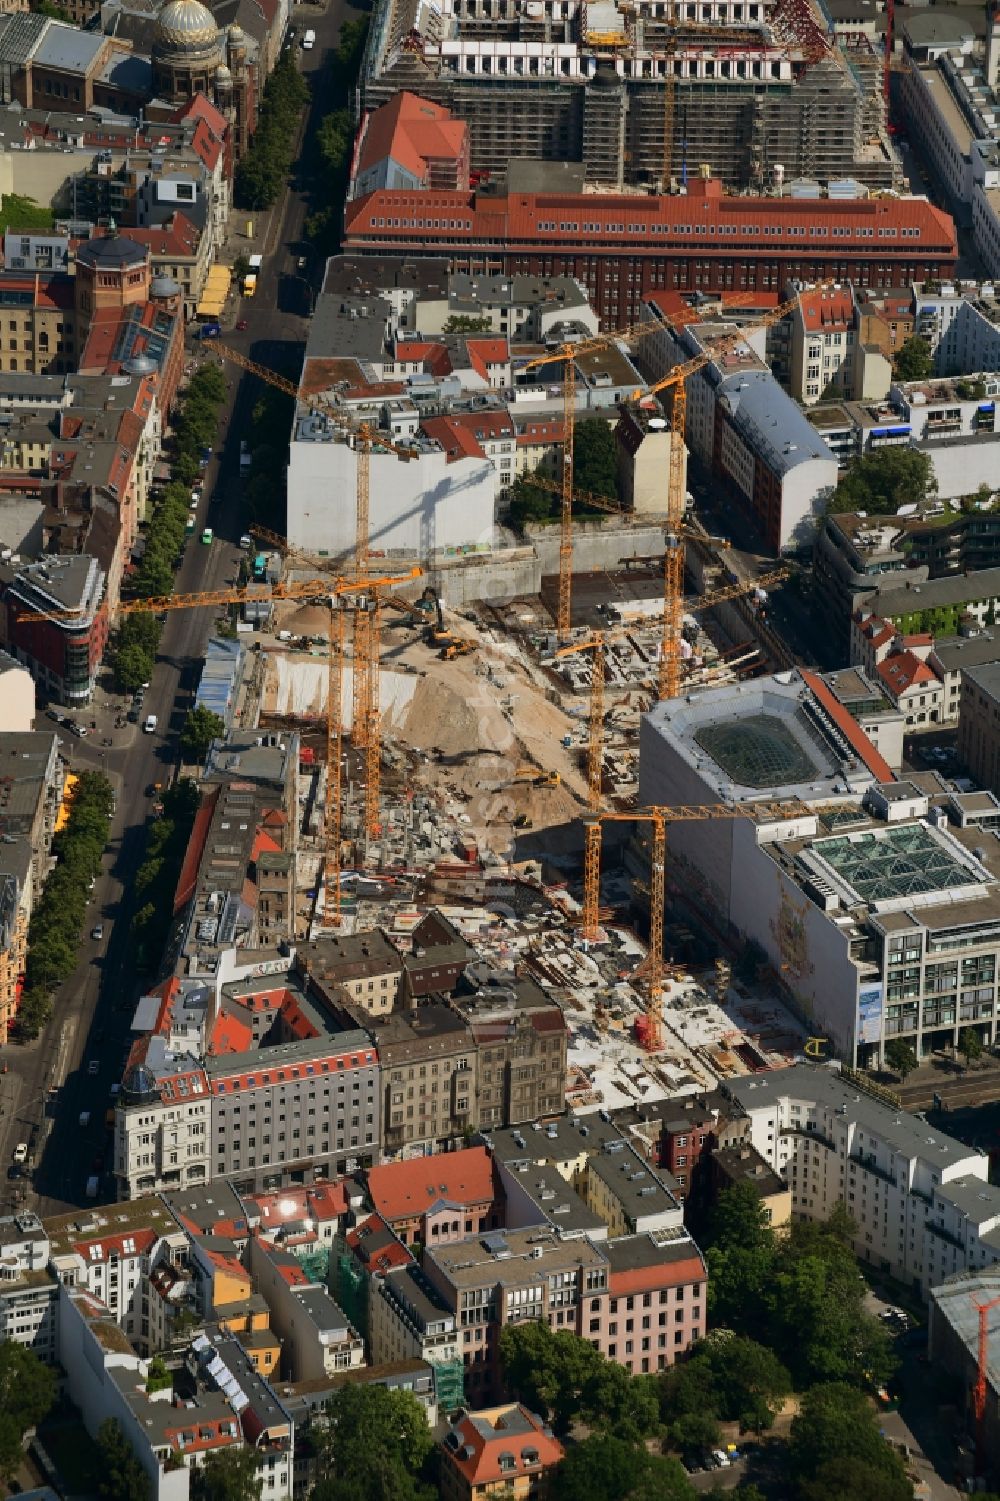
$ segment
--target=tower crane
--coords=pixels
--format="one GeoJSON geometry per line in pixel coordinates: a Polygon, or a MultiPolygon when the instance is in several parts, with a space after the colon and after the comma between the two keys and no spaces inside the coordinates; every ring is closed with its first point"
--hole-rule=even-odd
{"type": "MultiPolygon", "coordinates": [[[[753,330],[741,329],[714,341],[711,346],[675,366],[661,379],[634,393],[633,401],[646,400],[666,390],[671,392],[669,421],[671,438],[668,463],[666,532],[664,562],[664,611],[659,683],[659,699],[676,698],[680,688],[680,648],[683,605],[684,550],[682,527],[685,503],[684,466],[686,419],[686,380],[720,357],[745,343],[749,332],[771,327],[795,310],[799,303],[798,294],[754,321],[753,330]]],[[[819,289],[831,285],[823,282],[819,289]]]]}
{"type": "MultiPolygon", "coordinates": [[[[219,356],[289,396],[328,416],[347,438],[354,437],[356,460],[356,527],[354,566],[359,579],[367,572],[370,546],[370,470],[372,449],[376,447],[393,452],[405,463],[416,456],[413,447],[397,443],[367,423],[354,420],[339,406],[318,395],[306,394],[293,382],[224,344],[215,344],[214,350],[219,356]]],[[[371,722],[371,684],[373,655],[378,646],[372,635],[370,611],[364,609],[354,612],[354,651],[352,741],[361,746],[371,722]]]]}
{"type": "Polygon", "coordinates": [[[974,1302],[978,1317],[977,1373],[972,1392],[972,1405],[975,1424],[976,1459],[976,1476],[982,1475],[985,1468],[985,1420],[988,1374],[988,1353],[989,1339],[988,1316],[990,1311],[1000,1305],[1000,1297],[995,1297],[984,1303],[974,1302]]]}
{"type": "MultiPolygon", "coordinates": [[[[586,819],[597,823],[600,830],[606,822],[646,822],[652,825],[653,836],[651,866],[648,958],[646,964],[648,1000],[642,1040],[649,1051],[657,1051],[662,1044],[663,953],[666,852],[666,830],[668,824],[703,820],[747,818],[759,824],[819,816],[830,808],[812,808],[798,800],[769,802],[704,805],[654,806],[622,812],[612,811],[586,815],[586,819]]],[[[584,926],[596,927],[599,895],[599,865],[600,843],[598,839],[597,860],[584,893],[584,926]]]]}
{"type": "MultiPolygon", "coordinates": [[[[420,577],[422,570],[415,566],[405,575],[381,578],[315,578],[272,586],[252,584],[241,587],[120,602],[118,614],[151,613],[216,605],[259,603],[324,596],[329,600],[328,650],[327,741],[328,780],[324,825],[324,842],[326,873],[322,922],[325,929],[340,925],[341,801],[341,763],[342,741],[341,696],[343,657],[343,612],[336,607],[341,596],[363,588],[394,587],[420,577]]],[[[28,612],[18,618],[33,621],[76,618],[80,610],[28,612]]]]}
{"type": "MultiPolygon", "coordinates": [[[[558,659],[587,651],[592,652],[588,721],[587,780],[588,784],[588,813],[600,813],[603,776],[604,728],[605,649],[607,642],[628,635],[625,629],[599,633],[586,640],[560,649],[555,654],[558,659]]],[[[781,568],[752,582],[727,586],[683,602],[687,613],[694,613],[761,588],[770,587],[787,577],[787,569],[781,568]]],[[[598,893],[601,833],[599,823],[587,820],[584,831],[584,890],[598,893]]],[[[598,935],[598,897],[595,893],[593,903],[585,901],[582,936],[593,943],[598,935]]]]}
{"type": "MultiPolygon", "coordinates": [[[[380,832],[381,753],[380,656],[382,604],[379,588],[389,580],[363,579],[358,584],[372,587],[373,600],[368,635],[371,652],[368,675],[368,691],[362,709],[368,720],[361,738],[365,753],[366,776],[365,787],[365,831],[370,839],[380,832]]],[[[249,528],[251,535],[278,548],[287,555],[297,556],[311,563],[317,562],[312,556],[290,546],[286,538],[261,526],[254,525],[249,528]]],[[[410,577],[422,576],[418,566],[410,577]]],[[[357,672],[357,661],[355,657],[352,671],[357,672]]]]}
{"type": "Polygon", "coordinates": [[[653,51],[653,61],[662,56],[664,64],[663,156],[660,187],[662,193],[669,193],[673,174],[673,160],[675,140],[675,95],[676,85],[675,60],[678,48],[687,43],[693,50],[702,42],[725,43],[744,50],[755,47],[762,50],[764,44],[759,33],[737,30],[733,28],[710,28],[696,24],[685,25],[671,20],[671,33],[662,52],[653,51]]]}
{"type": "MultiPolygon", "coordinates": [[[[521,368],[526,371],[536,370],[554,362],[562,362],[563,434],[563,453],[559,491],[561,496],[557,630],[560,638],[565,639],[570,632],[573,554],[572,507],[574,498],[573,475],[573,454],[576,396],[576,360],[623,342],[628,343],[702,319],[705,315],[702,309],[690,309],[690,315],[672,319],[666,325],[652,321],[634,324],[622,331],[594,335],[574,342],[564,342],[554,349],[529,361],[521,368]]],[[[731,307],[752,301],[751,294],[740,293],[729,299],[727,305],[731,307]]],[[[620,509],[610,502],[607,509],[620,509]]]]}

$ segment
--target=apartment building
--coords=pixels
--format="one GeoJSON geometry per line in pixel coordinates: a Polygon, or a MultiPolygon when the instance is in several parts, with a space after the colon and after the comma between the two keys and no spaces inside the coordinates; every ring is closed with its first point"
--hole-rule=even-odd
{"type": "Polygon", "coordinates": [[[102,1304],[133,1348],[149,1354],[161,1347],[154,1336],[150,1279],[158,1266],[180,1269],[188,1265],[189,1239],[162,1202],[151,1196],[82,1216],[77,1212],[46,1220],[45,1227],[49,1240],[49,1265],[53,1276],[66,1287],[85,1290],[102,1304]]]}
{"type": "MultiPolygon", "coordinates": [[[[64,768],[56,736],[42,732],[16,732],[0,733],[0,813],[4,837],[0,847],[0,1045],[6,1043],[20,1003],[26,967],[28,930],[32,913],[50,865],[51,842],[64,791],[64,768]]],[[[8,672],[0,682],[0,693],[4,682],[15,674],[8,672]]],[[[11,722],[16,722],[12,703],[11,722]]]]}
{"type": "Polygon", "coordinates": [[[399,952],[383,933],[378,929],[358,934],[342,935],[335,933],[297,947],[297,961],[301,970],[325,986],[336,987],[368,1017],[383,1017],[393,1010],[399,994],[403,966],[399,952]]]}
{"type": "Polygon", "coordinates": [[[567,1029],[562,1010],[529,978],[497,982],[467,993],[456,993],[451,1003],[466,1022],[478,1051],[478,1126],[481,1130],[533,1121],[549,1115],[560,1115],[564,1109],[567,1050],[567,1029]]]}
{"type": "Polygon", "coordinates": [[[282,1345],[282,1374],[298,1381],[322,1379],[336,1372],[354,1369],[364,1364],[364,1345],[360,1334],[354,1329],[325,1286],[310,1277],[299,1258],[258,1236],[250,1240],[249,1265],[256,1285],[267,1303],[273,1328],[282,1345]]]}
{"type": "Polygon", "coordinates": [[[477,1238],[424,1250],[423,1269],[447,1306],[454,1314],[461,1330],[466,1390],[470,1401],[478,1405],[500,1390],[499,1340],[501,1329],[510,1323],[544,1320],[552,1330],[566,1328],[600,1347],[607,1320],[609,1293],[607,1260],[602,1250],[586,1240],[564,1240],[550,1231],[537,1227],[531,1229],[497,1230],[477,1238]]]}
{"type": "Polygon", "coordinates": [[[96,557],[80,556],[48,557],[41,562],[22,565],[0,563],[0,587],[3,604],[2,638],[7,651],[27,666],[36,682],[54,701],[70,706],[85,706],[91,699],[108,636],[108,614],[102,607],[106,579],[96,557]],[[71,619],[59,619],[59,613],[71,610],[80,612],[71,619]],[[25,619],[27,615],[41,615],[41,619],[25,619]]]}
{"type": "Polygon", "coordinates": [[[855,1087],[854,1082],[826,1069],[800,1065],[726,1084],[725,1089],[747,1118],[749,1143],[791,1187],[793,1216],[823,1221],[837,1204],[843,1205],[858,1225],[853,1248],[858,1257],[927,1297],[929,1290],[950,1275],[994,1264],[1000,1251],[1000,1194],[989,1185],[987,1157],[855,1087]]]}
{"type": "Polygon", "coordinates": [[[479,1062],[478,1051],[465,1020],[444,1002],[429,1001],[376,1022],[370,1026],[382,1067],[383,1156],[409,1159],[447,1150],[477,1118],[476,1092],[479,1062]]]}
{"type": "Polygon", "coordinates": [[[26,1209],[0,1219],[0,1340],[11,1341],[30,1349],[45,1363],[54,1364],[57,1358],[58,1285],[49,1271],[49,1237],[45,1227],[35,1214],[26,1209]]]}
{"type": "Polygon", "coordinates": [[[466,1238],[503,1223],[498,1203],[499,1192],[490,1154],[482,1145],[408,1162],[392,1163],[370,1168],[366,1176],[368,1195],[377,1216],[406,1245],[432,1246],[466,1238]]]}
{"type": "Polygon", "coordinates": [[[963,671],[959,713],[958,751],[961,758],[979,785],[995,792],[1000,791],[1000,664],[985,663],[963,671]]]}
{"type": "Polygon", "coordinates": [[[462,1341],[454,1310],[448,1307],[442,1296],[420,1267],[412,1263],[373,1276],[369,1285],[368,1351],[372,1364],[387,1364],[415,1358],[437,1365],[462,1361],[462,1341]]]}
{"type": "Polygon", "coordinates": [[[634,1375],[660,1371],[673,1365],[707,1332],[707,1305],[708,1275],[701,1252],[685,1231],[674,1231],[628,1235],[611,1240],[607,1246],[609,1296],[603,1353],[634,1375]]]}

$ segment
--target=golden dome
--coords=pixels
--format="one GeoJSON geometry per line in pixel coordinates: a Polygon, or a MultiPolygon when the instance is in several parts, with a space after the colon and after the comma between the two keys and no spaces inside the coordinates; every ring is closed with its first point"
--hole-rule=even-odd
{"type": "Polygon", "coordinates": [[[199,0],[170,0],[160,12],[157,20],[154,49],[173,53],[202,52],[218,45],[220,38],[219,29],[209,9],[199,0]]]}

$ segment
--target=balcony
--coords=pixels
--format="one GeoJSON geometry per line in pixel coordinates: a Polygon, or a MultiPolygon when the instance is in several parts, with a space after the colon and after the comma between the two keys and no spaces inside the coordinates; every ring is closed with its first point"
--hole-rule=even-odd
{"type": "Polygon", "coordinates": [[[892,1186],[898,1186],[898,1180],[896,1175],[881,1167],[873,1156],[857,1152],[853,1152],[848,1155],[850,1163],[859,1167],[892,1186]]]}

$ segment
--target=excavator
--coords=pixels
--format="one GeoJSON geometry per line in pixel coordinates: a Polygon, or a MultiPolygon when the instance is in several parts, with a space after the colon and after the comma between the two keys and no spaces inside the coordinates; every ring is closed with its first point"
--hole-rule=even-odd
{"type": "Polygon", "coordinates": [[[555,770],[545,771],[533,765],[527,764],[518,767],[511,782],[529,781],[536,786],[558,786],[561,782],[560,774],[555,770]]]}

